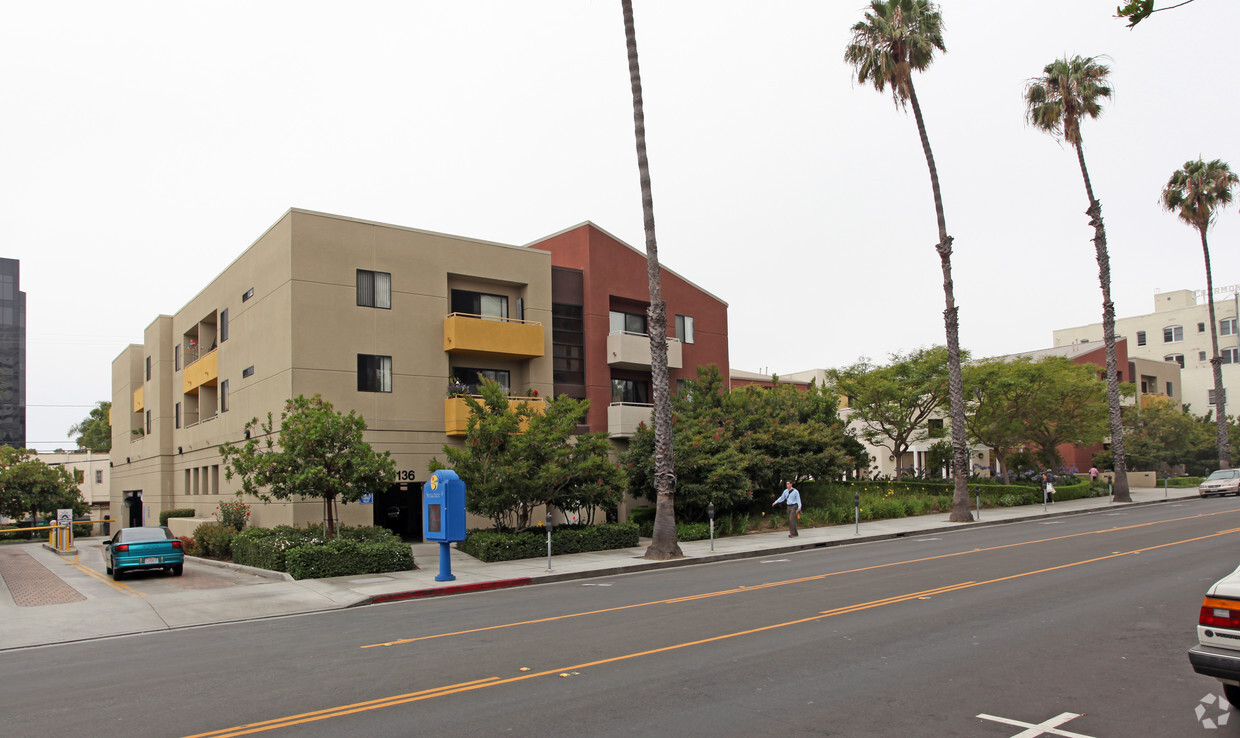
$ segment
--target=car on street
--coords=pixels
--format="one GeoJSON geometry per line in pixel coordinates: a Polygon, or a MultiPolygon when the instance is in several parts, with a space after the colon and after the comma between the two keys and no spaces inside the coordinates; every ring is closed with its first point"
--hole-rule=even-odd
{"type": "Polygon", "coordinates": [[[106,572],[119,581],[124,573],[140,570],[165,569],[175,576],[183,574],[184,550],[182,542],[173,535],[169,528],[160,526],[122,528],[102,545],[106,572]]]}
{"type": "Polygon", "coordinates": [[[1222,469],[1211,473],[1198,487],[1199,495],[1204,498],[1213,495],[1224,495],[1229,494],[1240,495],[1240,469],[1222,469]]]}
{"type": "Polygon", "coordinates": [[[1240,568],[1209,587],[1202,603],[1197,630],[1198,644],[1189,649],[1189,662],[1197,673],[1216,678],[1222,683],[1225,697],[1231,704],[1240,706],[1240,568]]]}

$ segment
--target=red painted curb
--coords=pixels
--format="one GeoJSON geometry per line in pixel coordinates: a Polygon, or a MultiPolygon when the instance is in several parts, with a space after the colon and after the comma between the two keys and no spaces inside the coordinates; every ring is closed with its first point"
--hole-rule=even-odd
{"type": "Polygon", "coordinates": [[[530,577],[519,578],[449,586],[444,587],[423,589],[375,596],[370,599],[371,604],[422,598],[432,596],[448,595],[508,588],[529,585],[532,581],[530,577]]]}

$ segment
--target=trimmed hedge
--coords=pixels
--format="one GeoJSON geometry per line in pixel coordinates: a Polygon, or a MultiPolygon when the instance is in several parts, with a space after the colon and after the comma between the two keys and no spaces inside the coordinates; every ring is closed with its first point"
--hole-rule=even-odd
{"type": "Polygon", "coordinates": [[[196,516],[196,511],[192,508],[180,508],[178,509],[172,509],[164,511],[159,514],[159,522],[160,526],[167,526],[167,522],[169,518],[191,518],[196,516]]]}
{"type": "MultiPolygon", "coordinates": [[[[546,529],[532,528],[518,533],[489,530],[473,530],[468,532],[466,540],[457,544],[459,550],[484,562],[506,561],[547,556],[546,529]]],[[[639,526],[632,522],[596,525],[558,526],[552,532],[552,555],[627,548],[639,546],[639,526]]]]}
{"type": "Polygon", "coordinates": [[[192,538],[194,545],[192,555],[219,560],[228,560],[233,559],[233,544],[237,533],[234,528],[218,523],[203,523],[195,528],[192,538]]]}
{"type": "Polygon", "coordinates": [[[1167,487],[1172,488],[1194,488],[1199,486],[1205,477],[1183,477],[1165,478],[1158,481],[1164,481],[1167,487]]]}
{"type": "Polygon", "coordinates": [[[410,570],[415,568],[411,547],[390,530],[380,527],[339,527],[336,540],[327,541],[321,527],[299,528],[291,526],[279,526],[275,528],[248,528],[237,535],[233,542],[233,559],[236,563],[270,570],[287,572],[297,579],[328,577],[410,570]]]}

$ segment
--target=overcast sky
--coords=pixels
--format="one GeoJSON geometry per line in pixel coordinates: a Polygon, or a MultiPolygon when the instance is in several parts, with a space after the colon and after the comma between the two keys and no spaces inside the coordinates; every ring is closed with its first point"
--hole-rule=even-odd
{"type": "MultiPolygon", "coordinates": [[[[639,249],[644,247],[624,36],[619,0],[396,2],[46,2],[8,3],[0,30],[2,256],[20,259],[27,300],[27,439],[34,448],[69,446],[66,429],[110,393],[110,363],[157,315],[175,313],[291,206],[511,244],[523,244],[588,219],[639,249]]],[[[866,5],[858,0],[635,1],[659,249],[664,264],[729,303],[731,366],[782,373],[837,366],[944,341],[942,290],[929,179],[913,119],[883,94],[855,84],[842,52],[866,5]]],[[[1154,16],[1132,30],[1113,16],[1118,0],[944,0],[946,54],[915,79],[944,192],[963,347],[980,357],[1051,346],[1053,329],[1100,321],[1101,300],[1084,190],[1074,151],[1024,124],[1022,86],[1058,55],[1108,55],[1116,94],[1100,119],[1083,124],[1086,160],[1106,219],[1118,316],[1151,312],[1156,291],[1205,288],[1197,233],[1158,208],[1158,191],[1175,169],[1197,156],[1240,164],[1240,133],[1233,39],[1240,17],[1236,0],[1203,0],[1154,16]]],[[[1216,286],[1240,282],[1240,217],[1233,206],[1210,233],[1216,286]]]]}

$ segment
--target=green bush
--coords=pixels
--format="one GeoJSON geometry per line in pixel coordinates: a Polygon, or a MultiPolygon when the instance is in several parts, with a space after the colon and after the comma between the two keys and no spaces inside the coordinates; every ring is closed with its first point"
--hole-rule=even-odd
{"type": "MultiPolygon", "coordinates": [[[[459,550],[484,562],[506,561],[547,556],[546,530],[534,528],[517,533],[489,530],[474,530],[469,532],[465,541],[458,543],[459,550]]],[[[559,526],[554,529],[552,535],[552,555],[636,547],[639,541],[639,526],[631,522],[586,526],[559,526]]]]}
{"type": "MultiPolygon", "coordinates": [[[[233,560],[239,564],[275,571],[288,572],[287,553],[294,548],[310,545],[323,545],[328,542],[321,527],[305,528],[284,525],[273,528],[248,528],[237,534],[233,542],[233,560]]],[[[341,528],[341,535],[347,529],[341,528]]]]}
{"type": "Polygon", "coordinates": [[[326,543],[300,546],[290,549],[287,553],[288,572],[295,580],[410,570],[414,568],[412,549],[393,535],[391,539],[379,541],[366,541],[339,537],[326,543]]]}
{"type": "Polygon", "coordinates": [[[1165,482],[1165,485],[1170,488],[1194,488],[1200,485],[1205,477],[1182,477],[1164,478],[1160,481],[1165,482]]]}
{"type": "Polygon", "coordinates": [[[169,518],[188,518],[195,517],[196,513],[195,509],[191,508],[180,508],[163,511],[159,515],[159,522],[160,526],[167,526],[167,522],[169,518]]]}
{"type": "Polygon", "coordinates": [[[238,532],[244,529],[251,515],[249,505],[239,500],[227,500],[219,503],[214,514],[218,522],[231,527],[238,532]]]}
{"type": "Polygon", "coordinates": [[[221,560],[231,560],[233,556],[233,541],[237,534],[236,530],[230,526],[217,523],[203,523],[196,528],[192,537],[195,544],[195,555],[206,558],[221,560]]]}

